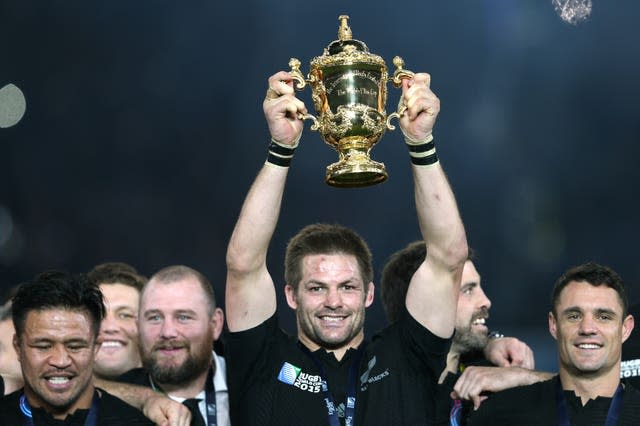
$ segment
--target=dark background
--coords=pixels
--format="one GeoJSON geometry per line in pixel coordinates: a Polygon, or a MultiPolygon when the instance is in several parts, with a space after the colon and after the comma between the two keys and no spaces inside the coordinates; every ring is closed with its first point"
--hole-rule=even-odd
{"type": "MultiPolygon", "coordinates": [[[[221,297],[224,291],[226,245],[246,191],[263,162],[269,137],[260,108],[268,75],[286,67],[291,55],[301,59],[306,74],[310,60],[337,36],[338,15],[348,13],[353,34],[390,63],[393,56],[402,55],[409,70],[429,72],[443,107],[434,133],[439,155],[453,185],[486,291],[493,302],[491,327],[526,339],[535,349],[539,368],[555,368],[554,344],[545,328],[549,292],[556,277],[567,267],[593,259],[616,269],[630,285],[632,299],[639,299],[640,266],[637,260],[640,119],[637,106],[640,95],[640,2],[595,0],[590,18],[573,26],[561,20],[550,0],[518,0],[387,2],[362,1],[282,2],[261,0],[230,2],[199,1],[27,2],[0,0],[0,88],[12,82],[24,92],[28,111],[14,127],[0,129],[0,293],[50,267],[83,272],[101,261],[126,261],[148,275],[169,264],[184,263],[207,274],[221,297]]],[[[340,191],[323,184],[324,168],[338,156],[307,126],[290,175],[278,229],[271,245],[270,268],[277,283],[282,284],[282,256],[287,239],[301,227],[315,221],[337,222],[356,228],[368,241],[374,254],[377,277],[389,254],[419,237],[414,211],[408,154],[398,131],[387,133],[372,155],[386,164],[391,178],[379,187],[340,191]]],[[[367,328],[370,333],[386,323],[379,302],[369,312],[367,328]]],[[[399,94],[391,85],[387,111],[394,110],[399,94]]],[[[290,328],[293,320],[280,293],[283,315],[290,328]]],[[[299,96],[312,108],[308,88],[299,96]]]]}

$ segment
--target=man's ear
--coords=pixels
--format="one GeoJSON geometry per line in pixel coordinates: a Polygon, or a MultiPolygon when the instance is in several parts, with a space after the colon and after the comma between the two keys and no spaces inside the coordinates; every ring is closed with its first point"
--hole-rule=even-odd
{"type": "Polygon", "coordinates": [[[549,312],[548,315],[548,321],[549,331],[553,338],[557,340],[557,322],[553,312],[549,312]]]}
{"type": "Polygon", "coordinates": [[[298,305],[296,294],[296,291],[291,285],[287,284],[286,286],[285,284],[285,294],[288,306],[289,305],[293,310],[297,309],[298,305]]]}
{"type": "Polygon", "coordinates": [[[367,286],[367,292],[365,298],[365,307],[369,307],[373,303],[375,294],[375,286],[373,282],[369,282],[367,286]]]}
{"type": "Polygon", "coordinates": [[[634,327],[634,318],[632,315],[628,315],[624,320],[623,323],[622,338],[622,342],[626,341],[630,335],[634,327]]]}
{"type": "Polygon", "coordinates": [[[222,332],[224,324],[224,313],[220,307],[216,307],[211,318],[213,333],[213,340],[216,341],[218,340],[222,332]]]}
{"type": "Polygon", "coordinates": [[[12,341],[13,343],[14,350],[15,350],[18,357],[19,360],[21,355],[20,347],[20,343],[16,333],[14,333],[12,341]]]}

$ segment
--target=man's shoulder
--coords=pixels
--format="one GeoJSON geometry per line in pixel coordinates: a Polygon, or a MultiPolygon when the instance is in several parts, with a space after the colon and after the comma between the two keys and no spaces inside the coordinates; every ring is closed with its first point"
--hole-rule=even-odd
{"type": "Polygon", "coordinates": [[[19,399],[22,392],[22,388],[9,394],[0,397],[0,423],[4,426],[13,426],[11,425],[21,426],[25,423],[19,407],[19,399]]]}
{"type": "Polygon", "coordinates": [[[369,351],[374,350],[377,352],[388,352],[397,354],[398,350],[398,344],[402,347],[413,347],[415,350],[411,353],[420,353],[420,356],[425,355],[440,357],[447,354],[449,350],[451,339],[446,339],[436,336],[427,328],[420,324],[405,308],[398,320],[380,330],[374,334],[370,344],[369,351]]]}
{"type": "Polygon", "coordinates": [[[148,372],[143,368],[136,368],[126,372],[117,378],[116,381],[131,384],[148,387],[151,387],[151,383],[150,381],[148,372]]]}
{"type": "Polygon", "coordinates": [[[144,416],[142,412],[113,395],[101,389],[100,390],[100,401],[98,414],[99,424],[108,425],[132,425],[139,426],[154,425],[151,421],[144,416]]]}
{"type": "Polygon", "coordinates": [[[640,389],[639,389],[627,380],[621,380],[624,386],[625,392],[625,401],[630,401],[636,406],[640,406],[640,389]]]}
{"type": "Polygon", "coordinates": [[[0,395],[0,414],[4,410],[19,409],[19,399],[21,394],[22,396],[23,389],[19,389],[7,395],[0,395]]]}
{"type": "Polygon", "coordinates": [[[555,383],[556,377],[550,379],[527,385],[519,386],[511,388],[492,394],[489,399],[501,400],[510,399],[514,399],[526,396],[530,399],[534,397],[540,397],[545,398],[549,395],[555,395],[555,383]]]}
{"type": "Polygon", "coordinates": [[[555,408],[555,378],[548,380],[528,385],[511,388],[489,395],[477,411],[471,411],[468,415],[466,424],[471,426],[482,425],[490,425],[494,426],[518,424],[522,426],[532,424],[545,424],[543,417],[549,414],[548,405],[552,403],[555,408]]]}

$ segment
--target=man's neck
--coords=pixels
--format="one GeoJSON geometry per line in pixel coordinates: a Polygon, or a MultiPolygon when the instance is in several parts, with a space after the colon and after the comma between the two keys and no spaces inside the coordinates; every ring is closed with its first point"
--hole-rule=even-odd
{"type": "Polygon", "coordinates": [[[27,386],[24,387],[24,393],[28,403],[31,408],[41,408],[50,414],[54,419],[63,420],[74,413],[78,410],[89,410],[91,407],[95,391],[95,387],[91,384],[82,392],[78,399],[69,406],[61,409],[50,405],[43,401],[27,386]]]}
{"type": "Polygon", "coordinates": [[[593,376],[585,375],[578,376],[570,374],[567,370],[561,368],[559,374],[563,390],[571,390],[580,398],[583,406],[591,399],[597,398],[598,396],[610,398],[614,396],[620,382],[619,375],[619,368],[598,376],[594,375],[593,376]]]}
{"type": "Polygon", "coordinates": [[[312,352],[313,352],[321,348],[323,348],[328,352],[332,353],[338,361],[342,360],[347,351],[351,348],[356,349],[361,345],[364,339],[364,332],[361,330],[353,339],[344,345],[338,348],[327,348],[319,345],[311,340],[306,336],[302,333],[298,332],[298,338],[301,343],[305,346],[312,352]]]}
{"type": "MultiPolygon", "coordinates": [[[[156,381],[157,385],[167,394],[174,397],[183,398],[194,398],[205,389],[207,377],[210,369],[206,369],[193,379],[186,383],[182,383],[177,385],[161,383],[156,381]]],[[[214,364],[209,368],[215,368],[214,364]]]]}

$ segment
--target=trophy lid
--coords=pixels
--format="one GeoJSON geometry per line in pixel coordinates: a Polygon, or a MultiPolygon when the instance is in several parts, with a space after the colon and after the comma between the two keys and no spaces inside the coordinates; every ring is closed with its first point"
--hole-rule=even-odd
{"type": "Polygon", "coordinates": [[[348,14],[339,16],[340,24],[338,31],[338,40],[335,40],[328,45],[326,49],[330,55],[334,55],[346,51],[350,52],[357,51],[368,53],[369,52],[368,48],[364,42],[352,38],[352,32],[347,22],[349,18],[348,14]]]}
{"type": "Polygon", "coordinates": [[[331,42],[324,50],[323,55],[314,58],[311,62],[312,68],[338,65],[343,64],[366,63],[378,65],[386,69],[384,61],[380,56],[370,53],[368,47],[364,42],[352,38],[352,31],[348,24],[349,15],[339,15],[340,25],[338,31],[338,39],[331,42]]]}

